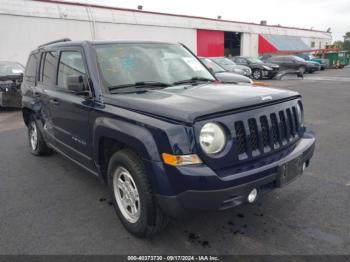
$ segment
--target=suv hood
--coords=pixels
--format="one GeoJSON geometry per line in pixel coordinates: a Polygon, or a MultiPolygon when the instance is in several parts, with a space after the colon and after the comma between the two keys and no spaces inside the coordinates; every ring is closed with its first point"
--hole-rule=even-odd
{"type": "Polygon", "coordinates": [[[245,83],[252,84],[252,80],[250,78],[246,77],[245,76],[230,72],[226,71],[228,72],[221,72],[215,73],[215,77],[222,82],[227,83],[245,83]]]}
{"type": "Polygon", "coordinates": [[[145,92],[117,94],[112,94],[104,95],[104,103],[147,114],[160,117],[191,124],[198,118],[228,111],[236,110],[245,107],[253,106],[283,99],[300,96],[297,92],[263,87],[254,87],[243,85],[237,85],[217,83],[211,84],[204,84],[193,86],[177,86],[159,90],[150,90],[145,92]]]}

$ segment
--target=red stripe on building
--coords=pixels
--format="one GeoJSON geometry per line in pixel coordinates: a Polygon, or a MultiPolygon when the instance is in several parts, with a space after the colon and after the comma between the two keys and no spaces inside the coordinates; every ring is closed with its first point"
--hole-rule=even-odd
{"type": "Polygon", "coordinates": [[[258,52],[261,56],[261,54],[270,53],[277,53],[278,51],[279,50],[275,47],[269,42],[261,35],[259,33],[258,44],[258,52]]]}
{"type": "Polygon", "coordinates": [[[198,29],[197,32],[197,55],[207,57],[224,56],[224,32],[222,31],[204,30],[198,29]]]}

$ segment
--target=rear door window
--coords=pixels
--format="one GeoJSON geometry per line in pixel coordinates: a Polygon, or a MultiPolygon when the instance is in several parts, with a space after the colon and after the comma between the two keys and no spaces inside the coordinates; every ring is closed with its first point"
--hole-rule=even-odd
{"type": "Polygon", "coordinates": [[[31,54],[28,60],[25,71],[25,80],[29,82],[34,83],[35,81],[37,67],[38,59],[38,54],[31,54]]]}
{"type": "Polygon", "coordinates": [[[43,84],[47,85],[51,85],[55,83],[56,76],[57,56],[57,52],[46,52],[43,68],[42,75],[42,80],[43,84]]]}

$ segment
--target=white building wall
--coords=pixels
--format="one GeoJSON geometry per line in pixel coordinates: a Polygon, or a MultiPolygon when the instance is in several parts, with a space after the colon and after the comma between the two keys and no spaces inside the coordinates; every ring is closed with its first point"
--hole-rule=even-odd
{"type": "Polygon", "coordinates": [[[73,40],[111,39],[136,40],[149,40],[175,42],[181,42],[185,44],[196,53],[197,40],[196,29],[202,29],[239,32],[243,33],[242,38],[241,51],[242,55],[255,56],[258,52],[258,34],[272,34],[300,36],[308,43],[312,43],[310,39],[315,39],[317,49],[320,41],[322,46],[331,42],[331,33],[289,28],[268,26],[219,20],[180,16],[173,16],[155,13],[96,8],[25,0],[0,0],[0,34],[5,41],[0,41],[0,59],[16,60],[25,63],[29,52],[39,45],[46,42],[61,38],[69,37],[73,40]]]}
{"type": "Polygon", "coordinates": [[[303,37],[302,39],[305,43],[311,47],[311,49],[321,49],[326,47],[326,45],[328,45],[332,43],[331,39],[323,38],[325,39],[313,37],[303,37]],[[314,47],[311,46],[314,44],[314,47]]]}
{"type": "Polygon", "coordinates": [[[197,49],[197,33],[195,29],[175,28],[139,25],[115,24],[106,23],[102,23],[98,22],[100,23],[96,23],[96,39],[101,40],[141,40],[156,41],[175,42],[180,42],[184,44],[196,53],[197,49]]]}
{"type": "Polygon", "coordinates": [[[41,44],[57,39],[69,37],[76,39],[91,39],[91,32],[89,23],[81,21],[64,20],[35,18],[31,17],[9,16],[0,15],[0,33],[1,37],[0,46],[0,60],[6,60],[17,61],[25,65],[29,54],[33,50],[41,44]]]}
{"type": "Polygon", "coordinates": [[[241,37],[241,55],[244,56],[258,56],[258,34],[254,33],[243,33],[241,37]]]}

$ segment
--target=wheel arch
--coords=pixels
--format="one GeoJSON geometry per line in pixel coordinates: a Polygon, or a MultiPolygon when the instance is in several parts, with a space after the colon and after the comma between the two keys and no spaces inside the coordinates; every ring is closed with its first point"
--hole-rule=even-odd
{"type": "Polygon", "coordinates": [[[156,161],[160,161],[160,156],[157,145],[151,132],[146,128],[136,124],[114,119],[99,118],[96,122],[95,127],[94,125],[93,144],[94,148],[93,153],[94,160],[99,168],[104,182],[107,182],[107,169],[109,160],[114,153],[125,148],[129,149],[136,153],[143,162],[156,161]]]}
{"type": "Polygon", "coordinates": [[[24,107],[22,109],[22,114],[23,120],[26,126],[28,126],[30,118],[31,115],[34,114],[34,111],[28,108],[24,107]]]}

